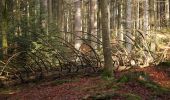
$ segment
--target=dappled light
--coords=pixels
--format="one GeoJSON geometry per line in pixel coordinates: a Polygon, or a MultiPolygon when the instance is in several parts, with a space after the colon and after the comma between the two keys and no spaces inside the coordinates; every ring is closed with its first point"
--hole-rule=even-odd
{"type": "Polygon", "coordinates": [[[0,100],[170,100],[170,0],[0,0],[0,100]]]}

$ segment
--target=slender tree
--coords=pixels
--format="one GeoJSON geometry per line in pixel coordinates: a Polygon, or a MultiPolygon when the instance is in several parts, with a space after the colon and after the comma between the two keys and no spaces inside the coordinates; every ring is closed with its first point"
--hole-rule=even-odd
{"type": "Polygon", "coordinates": [[[165,11],[166,9],[165,13],[166,23],[167,28],[169,25],[169,16],[170,18],[169,12],[170,14],[169,8],[170,4],[169,6],[169,0],[166,0],[165,3],[165,11]]]}
{"type": "Polygon", "coordinates": [[[127,7],[126,12],[126,34],[125,38],[126,44],[127,52],[130,53],[132,49],[132,30],[131,32],[132,26],[132,18],[131,14],[132,16],[131,12],[132,14],[131,7],[132,1],[131,0],[127,0],[126,3],[127,4],[126,7],[127,7]]]}
{"type": "Polygon", "coordinates": [[[2,15],[1,13],[2,17],[2,20],[1,18],[2,22],[1,26],[2,34],[2,46],[3,54],[2,52],[3,56],[4,61],[6,59],[7,51],[8,44],[7,41],[7,29],[8,31],[7,22],[7,15],[8,17],[7,13],[7,9],[8,5],[7,7],[7,1],[5,0],[3,0],[1,1],[2,5],[1,3],[2,8],[1,6],[2,10],[2,15]]]}
{"type": "Polygon", "coordinates": [[[119,38],[121,45],[123,42],[122,41],[124,40],[124,36],[123,31],[124,31],[123,22],[123,10],[124,12],[123,7],[123,0],[119,0],[117,4],[118,6],[118,18],[117,16],[118,24],[118,32],[117,36],[118,34],[118,40],[119,38]]]}
{"type": "Polygon", "coordinates": [[[93,46],[96,50],[97,46],[96,44],[97,40],[96,37],[97,39],[97,0],[90,0],[90,20],[91,18],[90,22],[91,20],[90,25],[90,29],[91,27],[90,31],[92,32],[90,32],[92,35],[92,39],[91,37],[92,40],[92,44],[91,42],[92,48],[93,46]]]}
{"type": "Polygon", "coordinates": [[[152,60],[152,56],[150,54],[149,48],[150,48],[148,43],[151,41],[148,41],[148,38],[150,34],[148,33],[150,33],[149,30],[149,2],[150,1],[146,0],[144,2],[144,16],[143,29],[143,33],[144,31],[143,36],[143,43],[145,51],[144,50],[145,56],[145,66],[148,66],[149,64],[152,60]]]}
{"type": "Polygon", "coordinates": [[[98,2],[101,2],[101,9],[102,25],[102,34],[103,46],[104,62],[104,72],[105,72],[107,76],[113,76],[113,65],[112,58],[111,54],[112,55],[111,51],[110,38],[110,32],[109,30],[110,28],[108,24],[110,24],[109,21],[109,9],[108,11],[109,7],[109,0],[101,0],[98,2]]]}
{"type": "Polygon", "coordinates": [[[82,41],[80,39],[80,38],[82,35],[82,22],[81,9],[81,0],[75,0],[75,10],[76,8],[75,17],[75,36],[76,34],[75,39],[75,47],[78,51],[80,47],[82,43],[82,41]]]}
{"type": "Polygon", "coordinates": [[[48,0],[48,22],[51,24],[53,22],[53,18],[52,5],[52,0],[48,0]]]}
{"type": "Polygon", "coordinates": [[[156,37],[157,39],[155,32],[156,34],[155,29],[155,25],[156,27],[155,22],[156,15],[155,17],[156,13],[156,11],[155,7],[156,9],[155,5],[156,7],[155,2],[157,1],[153,0],[150,0],[149,3],[150,4],[149,9],[150,17],[149,15],[150,19],[149,24],[150,22],[149,26],[150,24],[150,30],[151,34],[150,32],[152,40],[151,41],[151,51],[154,52],[155,52],[156,46],[156,37]]]}

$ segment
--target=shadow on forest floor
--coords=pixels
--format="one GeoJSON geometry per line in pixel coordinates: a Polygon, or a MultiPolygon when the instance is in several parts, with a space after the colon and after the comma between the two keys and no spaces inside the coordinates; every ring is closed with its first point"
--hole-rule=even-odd
{"type": "Polygon", "coordinates": [[[0,100],[54,100],[76,100],[74,99],[83,100],[81,99],[88,100],[141,100],[170,100],[170,74],[169,76],[170,71],[169,69],[170,67],[161,65],[160,66],[143,68],[139,69],[132,69],[128,71],[116,72],[115,73],[115,79],[109,79],[98,75],[88,76],[77,75],[75,76],[70,76],[63,78],[59,80],[54,80],[49,82],[45,82],[31,83],[6,89],[1,89],[0,96],[0,100]]]}

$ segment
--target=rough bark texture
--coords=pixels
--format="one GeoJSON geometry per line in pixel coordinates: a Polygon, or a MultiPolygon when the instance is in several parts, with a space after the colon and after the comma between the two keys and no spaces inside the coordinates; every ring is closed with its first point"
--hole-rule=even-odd
{"type": "Polygon", "coordinates": [[[113,64],[111,54],[112,54],[111,52],[111,48],[109,34],[110,36],[109,28],[110,28],[108,24],[109,20],[108,4],[108,0],[100,0],[101,4],[101,9],[102,25],[102,33],[103,45],[104,61],[104,72],[107,73],[107,76],[112,76],[113,74],[113,64]]]}
{"type": "Polygon", "coordinates": [[[132,37],[131,30],[132,26],[132,22],[131,17],[132,19],[131,12],[132,12],[131,9],[131,5],[132,1],[130,0],[125,1],[127,2],[126,8],[127,6],[126,15],[126,37],[125,35],[126,46],[127,52],[130,53],[132,49],[132,39],[131,41],[132,37]]]}
{"type": "Polygon", "coordinates": [[[143,41],[144,49],[147,51],[144,51],[145,55],[145,64],[144,65],[148,66],[149,64],[152,60],[152,55],[151,57],[148,43],[149,42],[151,41],[148,41],[148,37],[150,34],[149,30],[150,32],[149,25],[149,1],[147,0],[145,0],[144,5],[144,18],[143,29],[144,35],[143,33],[144,37],[143,41]]]}

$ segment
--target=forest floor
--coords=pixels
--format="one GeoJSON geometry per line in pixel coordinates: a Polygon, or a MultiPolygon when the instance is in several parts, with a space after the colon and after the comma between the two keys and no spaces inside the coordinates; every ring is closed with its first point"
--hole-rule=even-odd
{"type": "Polygon", "coordinates": [[[104,77],[97,75],[88,75],[84,76],[80,75],[74,76],[69,76],[64,78],[58,79],[48,82],[41,82],[25,84],[21,86],[17,86],[10,88],[1,89],[0,92],[0,100],[170,100],[170,67],[166,67],[160,66],[162,67],[150,67],[138,69],[132,69],[128,71],[119,72],[115,72],[115,79],[111,79],[106,77],[104,77]]]}

